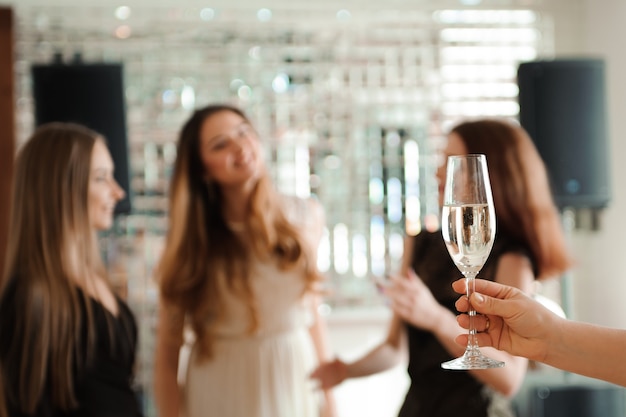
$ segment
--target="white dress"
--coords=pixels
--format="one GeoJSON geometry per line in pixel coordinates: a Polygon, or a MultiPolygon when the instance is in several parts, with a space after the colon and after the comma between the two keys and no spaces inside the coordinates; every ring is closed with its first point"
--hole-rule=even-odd
{"type": "Polygon", "coordinates": [[[303,275],[295,271],[282,271],[271,262],[254,261],[252,265],[252,275],[251,284],[256,298],[260,325],[259,330],[251,336],[247,330],[249,316],[244,302],[223,286],[226,313],[218,328],[214,348],[215,356],[211,360],[196,364],[196,350],[192,347],[187,369],[184,391],[186,415],[192,417],[318,417],[320,395],[309,375],[318,363],[308,329],[310,323],[310,310],[302,296],[305,285],[303,275]]]}

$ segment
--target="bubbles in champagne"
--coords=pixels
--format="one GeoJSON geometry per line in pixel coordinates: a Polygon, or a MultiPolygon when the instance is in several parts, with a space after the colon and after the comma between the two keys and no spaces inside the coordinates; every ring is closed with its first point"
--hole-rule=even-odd
{"type": "Polygon", "coordinates": [[[463,273],[470,272],[476,273],[481,269],[488,257],[492,247],[495,235],[495,220],[487,204],[469,204],[456,206],[444,206],[442,213],[442,234],[448,250],[454,262],[463,273]]]}

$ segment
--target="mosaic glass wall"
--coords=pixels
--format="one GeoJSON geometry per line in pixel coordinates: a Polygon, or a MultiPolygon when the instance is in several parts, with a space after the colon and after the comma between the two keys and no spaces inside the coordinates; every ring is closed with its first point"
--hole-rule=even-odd
{"type": "Polygon", "coordinates": [[[518,62],[552,56],[552,18],[536,10],[455,9],[381,10],[279,9],[221,9],[182,7],[128,8],[90,7],[17,7],[17,126],[20,142],[31,133],[34,123],[30,66],[52,61],[55,55],[66,62],[120,62],[124,69],[133,210],[131,214],[118,216],[114,230],[102,238],[103,250],[116,284],[123,289],[140,320],[142,332],[140,382],[147,388],[148,413],[152,413],[150,397],[152,346],[156,316],[156,291],[152,278],[167,226],[167,186],[175,156],[177,131],[193,109],[213,101],[227,101],[245,109],[260,131],[271,171],[280,189],[286,193],[318,198],[326,210],[327,229],[319,249],[319,267],[329,278],[327,309],[376,306],[381,303],[372,278],[398,268],[405,234],[438,227],[437,185],[433,174],[438,162],[437,149],[442,145],[445,131],[461,118],[483,116],[518,117],[516,74],[518,62]]]}

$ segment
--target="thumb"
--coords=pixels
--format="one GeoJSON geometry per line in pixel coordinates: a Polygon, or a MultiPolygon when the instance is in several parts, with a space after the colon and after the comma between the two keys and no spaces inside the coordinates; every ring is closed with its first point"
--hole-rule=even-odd
{"type": "Polygon", "coordinates": [[[489,296],[475,292],[471,295],[470,300],[472,307],[478,312],[484,314],[499,315],[498,302],[499,300],[489,296]]]}

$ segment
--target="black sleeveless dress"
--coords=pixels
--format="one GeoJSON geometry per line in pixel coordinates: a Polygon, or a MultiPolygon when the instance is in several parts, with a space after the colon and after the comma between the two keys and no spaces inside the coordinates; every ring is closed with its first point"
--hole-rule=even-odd
{"type": "MultiPolygon", "coordinates": [[[[78,403],[77,409],[66,412],[53,408],[50,402],[50,386],[46,388],[36,412],[33,417],[142,417],[141,408],[132,384],[137,342],[137,326],[132,312],[124,301],[118,298],[118,313],[116,317],[101,304],[91,297],[85,297],[84,301],[90,303],[96,329],[96,346],[93,358],[84,364],[75,363],[74,370],[75,392],[78,403]]],[[[0,340],[0,354],[8,351],[10,340],[10,334],[18,331],[7,319],[9,315],[15,318],[15,312],[20,310],[15,308],[15,299],[8,293],[0,307],[0,324],[2,328],[0,340]]],[[[81,301],[81,313],[84,319],[81,344],[84,352],[87,345],[86,318],[86,304],[81,301]]],[[[9,415],[23,417],[27,415],[17,412],[9,403],[9,415]]]]}
{"type": "MultiPolygon", "coordinates": [[[[431,333],[406,324],[409,346],[409,357],[408,372],[411,381],[409,390],[399,413],[399,417],[514,417],[510,402],[506,398],[475,379],[469,372],[445,370],[440,367],[442,362],[454,359],[431,333]]],[[[458,313],[454,305],[459,295],[452,290],[451,282],[463,277],[449,255],[440,232],[422,232],[415,237],[414,241],[411,266],[429,288],[438,302],[456,314],[458,313]]],[[[529,256],[529,249],[502,234],[497,237],[490,255],[478,278],[494,280],[498,261],[503,254],[514,252],[529,256]]]]}

